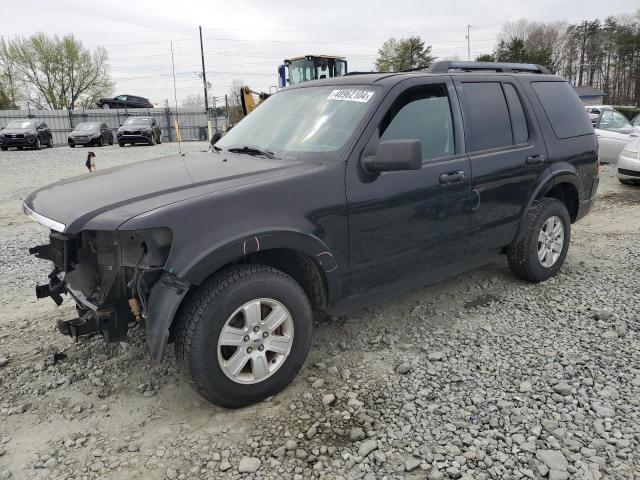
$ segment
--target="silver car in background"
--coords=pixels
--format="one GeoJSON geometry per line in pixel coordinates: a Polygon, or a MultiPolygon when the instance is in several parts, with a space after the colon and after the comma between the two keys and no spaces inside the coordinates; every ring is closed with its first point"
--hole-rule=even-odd
{"type": "Polygon", "coordinates": [[[619,156],[628,143],[636,138],[640,137],[640,131],[634,127],[630,121],[623,114],[611,107],[605,106],[597,107],[586,107],[588,113],[591,119],[598,139],[599,149],[599,159],[601,163],[616,163],[619,156]]]}
{"type": "Polygon", "coordinates": [[[618,177],[621,183],[628,184],[640,184],[640,139],[635,139],[627,144],[622,151],[618,159],[617,166],[618,177]]]}

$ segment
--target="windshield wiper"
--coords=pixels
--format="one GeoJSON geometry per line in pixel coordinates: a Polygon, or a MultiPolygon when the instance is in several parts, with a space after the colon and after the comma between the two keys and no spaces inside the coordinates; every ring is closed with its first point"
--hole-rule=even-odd
{"type": "Polygon", "coordinates": [[[226,149],[230,152],[235,153],[242,153],[250,155],[259,155],[264,156],[271,159],[277,159],[273,152],[268,151],[249,146],[245,146],[241,147],[234,147],[226,149]]]}

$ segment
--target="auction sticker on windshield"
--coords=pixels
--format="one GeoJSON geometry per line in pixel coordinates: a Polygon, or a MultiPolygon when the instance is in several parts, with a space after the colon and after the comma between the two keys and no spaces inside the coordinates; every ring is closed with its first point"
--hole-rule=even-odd
{"type": "Polygon", "coordinates": [[[343,89],[333,90],[326,100],[336,100],[358,102],[365,103],[369,101],[375,93],[374,91],[366,90],[343,89]]]}

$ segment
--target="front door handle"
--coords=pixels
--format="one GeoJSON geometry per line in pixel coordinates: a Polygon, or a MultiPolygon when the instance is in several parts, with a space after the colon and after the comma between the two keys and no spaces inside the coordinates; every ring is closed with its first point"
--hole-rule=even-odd
{"type": "Polygon", "coordinates": [[[464,171],[460,170],[456,171],[443,173],[439,176],[439,182],[444,185],[451,183],[457,182],[461,181],[464,177],[464,171]]]}
{"type": "Polygon", "coordinates": [[[527,165],[539,165],[543,163],[546,159],[544,155],[540,154],[535,154],[537,155],[530,155],[526,157],[525,161],[527,165]]]}

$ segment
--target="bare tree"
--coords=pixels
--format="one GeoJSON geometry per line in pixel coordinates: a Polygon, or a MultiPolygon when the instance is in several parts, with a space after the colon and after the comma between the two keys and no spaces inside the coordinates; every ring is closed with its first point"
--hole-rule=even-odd
{"type": "Polygon", "coordinates": [[[204,109],[205,105],[204,98],[203,94],[191,94],[186,97],[182,102],[182,106],[188,108],[200,108],[204,109]]]}
{"type": "Polygon", "coordinates": [[[241,100],[243,84],[241,80],[233,79],[231,87],[227,96],[228,106],[228,112],[227,112],[230,123],[235,124],[242,119],[243,115],[242,110],[242,100],[241,100]]]}
{"type": "Polygon", "coordinates": [[[17,108],[22,96],[15,64],[9,52],[8,44],[4,38],[0,37],[0,108],[7,109],[13,109],[17,108]]]}
{"type": "Polygon", "coordinates": [[[9,57],[15,66],[20,82],[27,89],[28,101],[40,108],[60,109],[65,108],[72,109],[79,105],[89,105],[99,97],[107,95],[114,88],[109,73],[107,51],[103,48],[97,48],[92,52],[83,47],[82,43],[72,35],[49,37],[42,33],[38,33],[28,38],[18,37],[12,40],[5,40],[9,57]]]}

